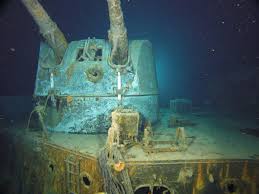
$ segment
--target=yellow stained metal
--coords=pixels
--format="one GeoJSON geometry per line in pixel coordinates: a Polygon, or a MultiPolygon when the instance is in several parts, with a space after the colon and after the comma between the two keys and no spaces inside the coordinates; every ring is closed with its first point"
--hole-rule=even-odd
{"type": "MultiPolygon", "coordinates": [[[[43,145],[45,154],[46,154],[49,160],[49,161],[53,162],[54,168],[58,168],[57,169],[54,173],[56,178],[53,178],[52,184],[51,184],[54,189],[54,192],[60,193],[64,193],[66,192],[65,187],[66,189],[66,174],[65,161],[69,156],[73,155],[76,159],[76,160],[80,161],[80,189],[81,193],[88,193],[90,194],[102,191],[102,184],[103,186],[102,178],[99,171],[97,159],[87,155],[84,155],[78,152],[65,149],[51,144],[45,143],[43,145]],[[87,174],[90,181],[90,186],[85,186],[81,176],[87,174]]],[[[51,185],[45,185],[48,187],[51,185]]]]}
{"type": "Polygon", "coordinates": [[[245,161],[244,164],[243,168],[242,173],[241,179],[246,182],[249,183],[251,182],[251,177],[249,177],[248,172],[248,161],[245,161]]]}
{"type": "Polygon", "coordinates": [[[192,194],[196,194],[203,189],[205,185],[204,178],[203,174],[202,163],[199,162],[197,168],[197,177],[193,185],[192,192],[192,194]]]}
{"type": "Polygon", "coordinates": [[[198,172],[197,177],[196,184],[195,188],[199,191],[203,189],[205,185],[204,180],[202,165],[202,163],[198,163],[198,167],[197,172],[198,170],[197,174],[198,172]]]}
{"type": "Polygon", "coordinates": [[[257,194],[257,188],[256,179],[256,175],[254,175],[252,179],[251,186],[251,194],[257,194]]]}
{"type": "MultiPolygon", "coordinates": [[[[78,161],[80,161],[80,177],[79,181],[81,194],[94,194],[103,192],[103,180],[99,171],[97,159],[87,154],[83,154],[75,150],[70,150],[63,147],[52,144],[47,141],[43,142],[35,140],[31,142],[25,137],[20,137],[12,143],[15,147],[11,152],[15,157],[15,163],[11,166],[15,166],[13,177],[13,185],[17,186],[17,182],[21,182],[22,188],[12,190],[18,190],[22,193],[42,193],[63,194],[67,193],[66,188],[66,165],[65,160],[72,155],[78,161]],[[86,174],[91,184],[86,186],[81,178],[86,174]]],[[[219,189],[223,192],[227,192],[228,184],[235,184],[236,189],[235,194],[258,194],[259,172],[258,162],[253,160],[245,161],[230,160],[220,161],[206,160],[208,161],[193,161],[188,164],[170,163],[162,163],[157,166],[155,162],[149,161],[143,165],[143,161],[126,163],[126,167],[129,171],[129,174],[132,182],[133,188],[137,188],[141,185],[150,184],[154,184],[154,180],[152,175],[159,175],[163,178],[156,178],[155,183],[159,185],[166,185],[169,189],[174,190],[176,181],[175,173],[178,174],[180,170],[185,164],[196,172],[190,182],[184,186],[193,194],[201,194],[211,185],[207,174],[212,174],[215,179],[220,185],[219,189]],[[174,168],[174,173],[169,173],[174,168]]],[[[18,192],[10,192],[10,194],[14,194],[18,192]]]]}

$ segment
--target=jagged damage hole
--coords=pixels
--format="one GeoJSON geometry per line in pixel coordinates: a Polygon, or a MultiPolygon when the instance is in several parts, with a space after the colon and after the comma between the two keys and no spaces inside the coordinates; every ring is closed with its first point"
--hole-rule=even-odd
{"type": "Polygon", "coordinates": [[[82,58],[82,57],[84,50],[83,48],[80,48],[78,51],[76,58],[76,60],[81,62],[85,60],[82,58]]]}
{"type": "Polygon", "coordinates": [[[54,165],[53,164],[49,164],[49,168],[51,172],[54,172],[54,165]]]}
{"type": "MultiPolygon", "coordinates": [[[[161,186],[155,186],[153,189],[153,194],[171,194],[169,190],[165,187],[161,186]]],[[[137,189],[134,194],[150,194],[151,192],[150,187],[142,187],[138,189],[137,189]]]]}
{"type": "Polygon", "coordinates": [[[88,187],[91,185],[91,181],[89,179],[85,174],[82,178],[84,185],[88,187]]]}
{"type": "Polygon", "coordinates": [[[236,191],[236,185],[233,183],[228,183],[227,185],[227,189],[229,193],[235,193],[236,191]]]}
{"type": "MultiPolygon", "coordinates": [[[[91,60],[85,56],[84,55],[84,48],[79,48],[76,56],[76,61],[82,62],[86,60],[91,60]]],[[[93,55],[92,58],[93,61],[102,61],[102,57],[103,53],[102,48],[97,48],[97,51],[96,49],[93,55]]]]}
{"type": "Polygon", "coordinates": [[[98,48],[95,54],[95,61],[101,61],[102,59],[102,48],[98,48]]]}

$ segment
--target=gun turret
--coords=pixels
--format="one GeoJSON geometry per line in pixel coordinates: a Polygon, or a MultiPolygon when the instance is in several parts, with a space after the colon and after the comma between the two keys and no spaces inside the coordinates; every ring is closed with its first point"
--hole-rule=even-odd
{"type": "Polygon", "coordinates": [[[64,36],[64,35],[57,26],[51,19],[48,15],[47,13],[38,1],[39,0],[22,0],[22,2],[32,16],[34,20],[37,24],[39,26],[40,32],[46,41],[53,50],[56,56],[58,64],[59,63],[60,63],[64,55],[67,48],[67,41],[64,36]]]}
{"type": "MultiPolygon", "coordinates": [[[[47,111],[44,121],[46,128],[52,131],[60,132],[83,133],[92,133],[107,132],[107,128],[110,124],[110,114],[116,107],[131,108],[135,111],[139,111],[144,118],[152,123],[156,122],[158,118],[158,93],[155,66],[151,43],[146,40],[128,40],[121,7],[120,0],[107,0],[108,3],[110,19],[109,42],[104,39],[89,38],[81,40],[76,40],[69,43],[62,60],[61,64],[57,70],[54,68],[55,62],[51,48],[45,43],[40,45],[39,57],[35,87],[34,94],[37,98],[40,105],[47,100],[49,95],[52,103],[44,103],[47,111]]],[[[51,21],[47,15],[38,4],[32,5],[38,0],[22,0],[28,8],[41,28],[42,33],[48,32],[52,25],[51,21]]],[[[58,39],[54,42],[58,44],[61,36],[65,40],[61,32],[56,30],[53,37],[58,39]]],[[[46,40],[51,41],[48,35],[46,40]]],[[[60,54],[59,50],[59,46],[56,53],[60,54]]]]}
{"type": "Polygon", "coordinates": [[[110,61],[112,65],[116,65],[123,66],[127,64],[128,60],[128,45],[127,30],[124,23],[123,12],[122,14],[121,4],[120,0],[107,0],[108,4],[110,23],[110,28],[108,32],[108,38],[112,45],[112,49],[110,57],[110,61]]]}

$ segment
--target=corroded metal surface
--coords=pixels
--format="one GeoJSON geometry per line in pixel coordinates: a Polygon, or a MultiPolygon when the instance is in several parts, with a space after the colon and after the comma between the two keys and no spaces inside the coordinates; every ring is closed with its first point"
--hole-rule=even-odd
{"type": "Polygon", "coordinates": [[[259,161],[251,160],[201,160],[199,161],[195,160],[193,161],[168,161],[152,162],[154,161],[146,162],[131,162],[126,165],[129,169],[129,174],[132,178],[132,183],[135,190],[136,191],[143,187],[149,187],[151,188],[159,185],[169,189],[171,194],[184,192],[190,194],[199,194],[203,193],[218,194],[228,194],[232,193],[239,194],[258,194],[259,178],[259,161]]]}
{"type": "MultiPolygon", "coordinates": [[[[259,160],[237,160],[230,159],[218,160],[182,160],[178,161],[168,160],[163,160],[137,161],[133,162],[125,159],[125,167],[128,171],[132,186],[136,194],[140,193],[142,188],[149,188],[151,189],[161,187],[168,189],[171,194],[183,193],[190,194],[258,194],[259,188],[259,160]]],[[[11,144],[7,149],[10,156],[5,156],[12,159],[8,167],[13,178],[12,183],[12,191],[9,191],[10,194],[18,193],[22,194],[33,193],[51,193],[55,194],[62,193],[67,193],[68,185],[66,162],[72,157],[72,162],[78,162],[80,171],[79,176],[74,176],[71,180],[75,182],[75,185],[79,184],[81,194],[85,193],[94,194],[103,191],[103,181],[96,158],[86,153],[80,153],[77,148],[70,150],[43,140],[34,135],[27,136],[21,135],[9,136],[11,144]]],[[[76,189],[70,186],[70,191],[78,193],[76,189]]],[[[8,139],[6,133],[4,139],[8,139]]]]}
{"type": "MultiPolygon", "coordinates": [[[[63,194],[67,193],[67,176],[66,161],[69,157],[73,156],[77,162],[78,160],[80,165],[79,167],[80,171],[76,178],[78,178],[80,187],[81,190],[73,193],[86,193],[93,194],[102,191],[102,177],[100,176],[98,164],[96,159],[86,154],[82,154],[75,150],[69,150],[59,146],[51,144],[45,141],[33,141],[30,136],[29,138],[20,135],[13,143],[12,150],[13,163],[13,167],[9,169],[15,180],[13,180],[13,185],[14,185],[12,193],[28,194],[29,193],[42,193],[63,194]]],[[[71,191],[76,191],[73,187],[71,191]]]]}
{"type": "MultiPolygon", "coordinates": [[[[86,39],[88,40],[74,41],[69,44],[61,65],[55,69],[47,69],[43,59],[48,53],[50,48],[45,44],[41,44],[39,62],[34,94],[42,100],[38,100],[44,104],[44,100],[50,93],[54,91],[53,97],[49,99],[46,117],[45,123],[49,130],[54,131],[89,133],[107,132],[110,125],[110,113],[118,106],[117,93],[117,75],[109,65],[108,60],[110,52],[110,45],[107,41],[100,39],[86,39]],[[54,87],[51,88],[50,73],[52,71],[54,87]],[[48,120],[55,121],[51,126],[48,120]],[[91,56],[92,50],[94,54],[91,56]],[[54,99],[51,103],[51,99],[54,99]]],[[[131,66],[128,72],[121,75],[122,83],[122,106],[130,108],[139,111],[145,118],[153,123],[157,121],[158,117],[158,94],[155,65],[153,58],[152,47],[150,41],[140,40],[130,41],[129,45],[131,60],[131,66]]],[[[50,58],[46,58],[48,64],[54,64],[50,58]]]]}
{"type": "Polygon", "coordinates": [[[108,131],[107,146],[111,147],[115,144],[119,146],[126,146],[124,145],[130,144],[137,141],[139,124],[140,122],[140,117],[139,113],[131,109],[116,109],[116,110],[112,112],[112,122],[111,126],[108,131]]]}
{"type": "Polygon", "coordinates": [[[110,24],[110,30],[108,31],[109,41],[110,41],[112,45],[111,58],[111,64],[112,62],[115,66],[117,65],[122,66],[126,64],[128,60],[128,44],[127,31],[124,22],[123,14],[122,12],[120,0],[107,0],[109,12],[110,24]]]}
{"type": "Polygon", "coordinates": [[[49,45],[54,51],[55,54],[57,58],[57,63],[60,63],[65,53],[67,46],[67,42],[64,35],[57,26],[51,19],[48,15],[47,13],[38,1],[39,0],[22,0],[22,2],[25,6],[39,27],[41,33],[44,38],[49,45]]]}

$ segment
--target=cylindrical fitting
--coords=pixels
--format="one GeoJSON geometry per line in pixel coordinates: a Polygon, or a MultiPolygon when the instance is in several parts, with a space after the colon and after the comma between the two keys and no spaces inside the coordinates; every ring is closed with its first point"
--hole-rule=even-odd
{"type": "Polygon", "coordinates": [[[65,53],[67,46],[67,40],[66,40],[64,35],[57,26],[51,19],[48,15],[47,13],[38,1],[39,0],[22,0],[22,2],[32,16],[34,20],[37,24],[39,26],[40,32],[46,41],[53,50],[57,58],[57,62],[60,63],[65,53]]]}
{"type": "Polygon", "coordinates": [[[128,61],[128,45],[127,30],[124,23],[123,12],[122,14],[121,4],[120,0],[107,0],[108,4],[110,23],[110,28],[108,32],[108,36],[109,40],[112,44],[111,59],[110,61],[115,65],[121,65],[121,66],[125,65],[128,61]]]}

